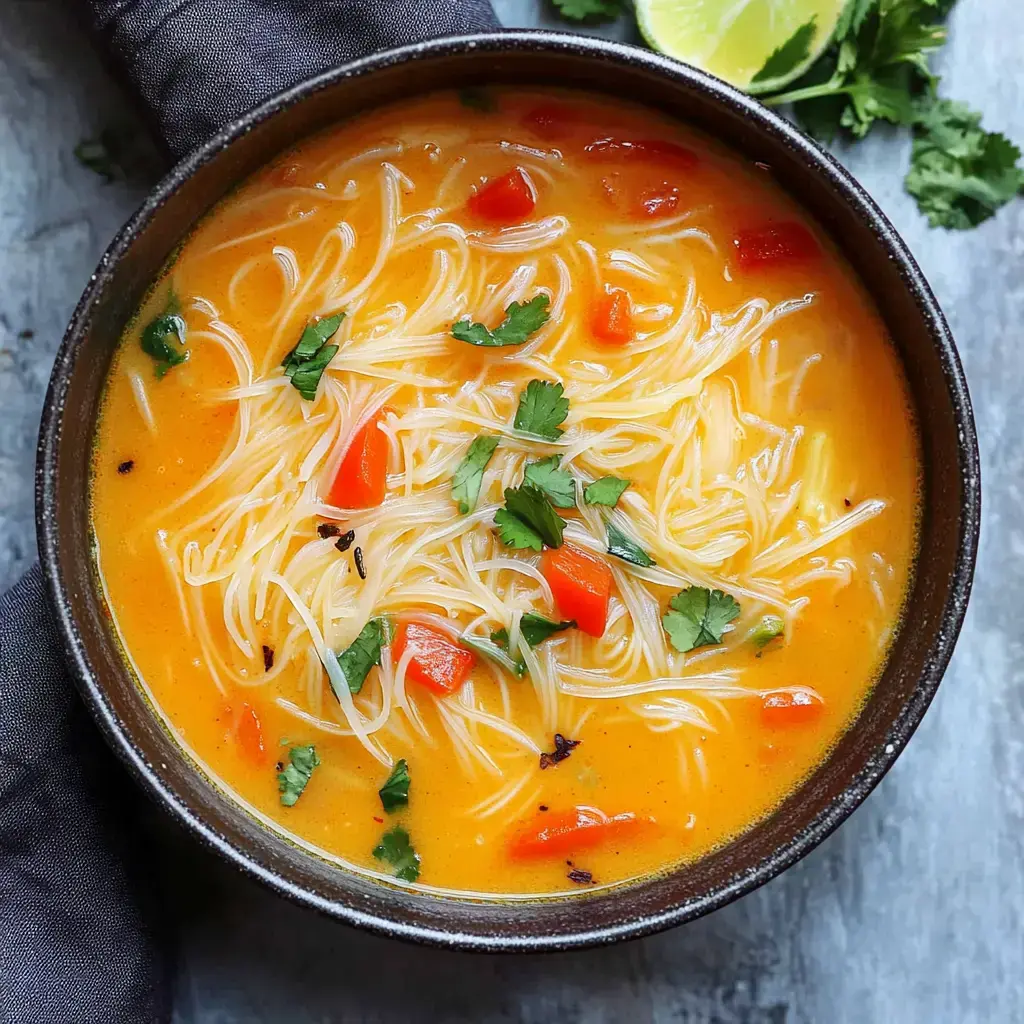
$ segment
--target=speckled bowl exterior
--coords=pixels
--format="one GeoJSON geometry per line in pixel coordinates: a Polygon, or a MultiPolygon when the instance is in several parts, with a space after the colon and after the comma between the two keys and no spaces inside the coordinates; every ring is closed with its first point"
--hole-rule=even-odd
{"type": "Polygon", "coordinates": [[[908,741],[929,705],[952,653],[969,597],[979,529],[980,485],[976,436],[964,374],[944,317],[910,252],[873,201],[836,162],[785,120],[727,85],[697,70],[640,49],[574,35],[510,32],[427,42],[376,55],[313,78],[265,103],[223,130],[171,170],[106,251],[74,314],[56,360],[42,423],[37,466],[37,519],[41,558],[74,675],[107,739],[142,785],[200,840],[273,889],[310,907],[381,934],[463,949],[502,951],[554,950],[602,944],[650,933],[694,919],[762,885],[815,847],[870,793],[908,741]],[[204,777],[161,724],[125,665],[95,578],[89,518],[90,456],[105,376],[122,330],[159,270],[194,222],[241,180],[296,140],[357,112],[429,90],[499,83],[575,87],[622,96],[668,113],[716,137],[750,160],[761,161],[834,240],[877,303],[901,357],[915,405],[923,453],[921,549],[906,618],[878,684],[860,716],[827,759],[768,819],[699,862],[615,887],[560,898],[500,899],[444,896],[375,881],[309,853],[259,823],[204,777]]]}

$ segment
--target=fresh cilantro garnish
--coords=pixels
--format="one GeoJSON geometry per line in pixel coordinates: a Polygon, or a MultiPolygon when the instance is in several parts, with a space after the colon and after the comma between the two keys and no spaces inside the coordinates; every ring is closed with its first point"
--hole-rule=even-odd
{"type": "Polygon", "coordinates": [[[370,619],[349,647],[337,657],[351,694],[358,694],[371,668],[381,664],[381,648],[390,644],[391,640],[390,620],[385,617],[370,619]]]}
{"type": "Polygon", "coordinates": [[[813,15],[807,22],[797,28],[792,36],[771,53],[762,67],[751,79],[751,84],[767,82],[787,76],[807,60],[810,54],[810,46],[815,34],[816,26],[816,19],[813,15]]]}
{"type": "Polygon", "coordinates": [[[158,378],[162,378],[170,369],[186,361],[189,357],[189,352],[184,347],[187,331],[186,323],[179,314],[180,308],[175,294],[171,291],[164,312],[148,323],[141,333],[141,349],[155,361],[155,371],[158,378]]]}
{"type": "Polygon", "coordinates": [[[281,804],[289,807],[295,804],[303,792],[315,768],[321,763],[313,745],[293,746],[289,751],[289,765],[278,774],[278,781],[281,804]]]}
{"type": "Polygon", "coordinates": [[[385,861],[394,868],[394,876],[408,882],[415,882],[419,875],[420,858],[413,848],[407,830],[397,826],[383,834],[379,843],[372,852],[376,859],[385,861]]]}
{"type": "Polygon", "coordinates": [[[384,811],[390,813],[400,807],[408,804],[409,790],[411,781],[406,760],[402,758],[396,762],[388,778],[378,792],[384,811]]]}
{"type": "Polygon", "coordinates": [[[567,418],[569,402],[563,395],[564,390],[561,383],[554,383],[538,380],[531,380],[520,396],[514,423],[514,428],[547,440],[557,440],[564,431],[558,426],[567,418]]]}
{"type": "Polygon", "coordinates": [[[720,590],[694,586],[680,591],[670,602],[670,610],[663,615],[662,623],[673,645],[679,651],[684,653],[699,647],[720,643],[725,626],[740,614],[740,605],[733,597],[720,590]]]}
{"type": "Polygon", "coordinates": [[[980,115],[961,103],[933,99],[919,105],[919,116],[915,127],[910,169],[905,180],[905,189],[913,196],[933,227],[967,229],[987,220],[1002,206],[1024,190],[1024,168],[1017,167],[1022,151],[1002,134],[982,130],[980,115]]]}
{"type": "MultiPolygon", "coordinates": [[[[792,104],[797,119],[813,135],[829,141],[840,131],[856,139],[864,137],[878,119],[914,127],[914,144],[905,186],[932,225],[964,230],[983,221],[1024,189],[1024,169],[1019,168],[1020,150],[1004,136],[981,130],[980,116],[959,103],[937,99],[938,78],[930,71],[930,55],[944,44],[948,35],[942,23],[956,0],[847,0],[828,47],[799,80],[782,92],[762,98],[771,105],[792,104]]],[[[782,49],[795,45],[795,35],[782,49]]],[[[781,49],[769,59],[781,58],[781,49]]]]}
{"type": "Polygon", "coordinates": [[[482,347],[520,346],[550,318],[547,309],[550,300],[547,295],[539,294],[525,303],[513,302],[505,309],[505,318],[500,325],[491,331],[482,323],[463,320],[455,323],[452,328],[452,335],[458,340],[482,347]]]}
{"type": "Polygon", "coordinates": [[[526,672],[526,664],[522,658],[513,659],[508,652],[508,635],[506,630],[500,630],[492,633],[490,639],[467,633],[462,634],[459,639],[460,643],[497,664],[520,679],[526,672]]]}
{"type": "Polygon", "coordinates": [[[553,549],[561,546],[565,522],[556,512],[544,492],[531,484],[525,483],[518,488],[507,488],[504,493],[506,507],[495,512],[495,521],[499,529],[499,536],[503,543],[513,548],[528,548],[540,552],[544,543],[553,549]]]}
{"type": "Polygon", "coordinates": [[[562,457],[556,454],[542,460],[527,464],[524,471],[524,480],[543,491],[556,508],[572,508],[576,505],[575,488],[575,479],[566,471],[558,468],[562,457]]]}
{"type": "Polygon", "coordinates": [[[452,478],[452,497],[457,503],[461,514],[467,514],[475,508],[479,495],[484,471],[499,442],[498,438],[486,435],[482,435],[475,438],[452,478]]]}
{"type": "Polygon", "coordinates": [[[607,547],[608,553],[642,567],[653,567],[657,563],[634,540],[625,533],[613,522],[609,520],[606,525],[607,529],[607,547]]]}
{"type": "MultiPolygon", "coordinates": [[[[834,32],[832,45],[810,70],[811,82],[766,99],[769,104],[793,103],[801,105],[814,100],[837,99],[841,102],[815,108],[811,115],[817,129],[829,137],[841,126],[858,138],[865,136],[876,120],[883,119],[898,124],[911,124],[914,119],[914,97],[924,89],[932,89],[935,81],[928,67],[928,54],[944,45],[947,31],[939,22],[942,12],[932,0],[850,0],[834,32]]],[[[804,112],[797,106],[797,117],[804,112]]]]}
{"type": "MultiPolygon", "coordinates": [[[[523,637],[531,647],[535,647],[549,638],[553,634],[576,626],[575,620],[568,620],[554,621],[533,613],[525,613],[520,620],[520,629],[523,637]]],[[[508,641],[506,636],[506,646],[508,641]]]]}
{"type": "Polygon", "coordinates": [[[630,486],[631,480],[609,476],[598,479],[584,488],[584,499],[587,504],[614,507],[623,493],[630,486]]]}
{"type": "MultiPolygon", "coordinates": [[[[460,638],[460,642],[495,662],[518,677],[522,677],[527,671],[525,660],[520,656],[513,660],[509,652],[509,635],[506,629],[502,628],[491,633],[489,640],[469,634],[463,634],[460,638]]],[[[525,613],[520,620],[521,637],[532,647],[536,647],[555,633],[576,626],[575,620],[552,621],[534,613],[525,613]]]]}
{"type": "Polygon", "coordinates": [[[601,20],[608,20],[618,17],[624,10],[624,0],[553,0],[554,6],[564,18],[581,21],[590,19],[601,20]]]}
{"type": "Polygon", "coordinates": [[[758,649],[762,649],[773,640],[783,635],[784,631],[784,622],[781,617],[770,615],[765,615],[749,634],[748,638],[758,649]]]}
{"type": "Polygon", "coordinates": [[[475,110],[481,113],[491,113],[497,110],[498,106],[495,96],[490,90],[482,87],[467,87],[460,90],[458,94],[460,102],[464,107],[475,110]]]}
{"type": "Polygon", "coordinates": [[[315,399],[319,382],[324,371],[339,349],[338,345],[327,345],[328,340],[336,333],[345,317],[343,312],[307,325],[298,343],[288,354],[282,364],[285,373],[304,399],[311,401],[315,399]]]}

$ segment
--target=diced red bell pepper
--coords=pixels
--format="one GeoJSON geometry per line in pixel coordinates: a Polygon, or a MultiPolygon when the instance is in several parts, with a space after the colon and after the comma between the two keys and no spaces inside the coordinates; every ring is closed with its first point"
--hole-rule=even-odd
{"type": "Polygon", "coordinates": [[[563,857],[610,842],[632,837],[656,824],[653,818],[639,816],[632,812],[624,812],[611,817],[592,807],[578,806],[566,811],[541,812],[514,832],[508,843],[509,854],[516,859],[531,859],[545,857],[563,857]]]}
{"type": "Polygon", "coordinates": [[[389,449],[388,438],[379,425],[390,409],[384,407],[366,421],[357,431],[343,457],[328,493],[328,504],[347,509],[364,509],[380,505],[385,498],[389,449]]]}
{"type": "Polygon", "coordinates": [[[406,678],[422,685],[442,696],[456,692],[466,680],[476,661],[474,654],[454,642],[442,632],[426,624],[410,620],[399,623],[392,645],[392,662],[397,664],[406,650],[411,649],[413,653],[406,672],[406,678]]]}
{"type": "Polygon", "coordinates": [[[533,183],[528,174],[517,166],[504,175],[489,180],[472,193],[468,201],[468,208],[474,216],[490,221],[506,224],[519,223],[531,214],[536,205],[537,193],[533,183]]]}
{"type": "Polygon", "coordinates": [[[579,629],[595,637],[602,636],[606,627],[608,608],[613,577],[610,569],[605,562],[569,544],[563,544],[560,548],[546,550],[541,558],[540,568],[551,589],[555,604],[563,618],[575,620],[579,629]]]}
{"type": "Polygon", "coordinates": [[[238,720],[235,729],[235,735],[239,746],[246,759],[256,764],[262,764],[265,760],[265,751],[264,740],[260,720],[254,708],[246,702],[242,702],[238,720]]]}
{"type": "Polygon", "coordinates": [[[620,345],[629,343],[636,338],[632,315],[632,303],[628,292],[620,288],[614,288],[600,295],[591,316],[591,330],[595,338],[608,343],[620,345]]]}
{"type": "Polygon", "coordinates": [[[765,224],[756,227],[739,230],[733,240],[739,267],[744,270],[751,270],[806,263],[817,259],[821,253],[818,243],[809,229],[799,222],[785,221],[765,224]]]}
{"type": "Polygon", "coordinates": [[[761,718],[763,723],[770,727],[800,726],[816,721],[824,710],[824,703],[822,699],[811,692],[800,690],[795,691],[779,690],[762,695],[761,718]]]}
{"type": "Polygon", "coordinates": [[[668,217],[676,211],[680,202],[680,189],[666,182],[656,187],[645,189],[640,193],[638,204],[640,209],[644,215],[653,218],[668,217]]]}
{"type": "Polygon", "coordinates": [[[602,138],[588,144],[584,149],[585,153],[595,159],[617,159],[665,165],[669,165],[679,170],[690,171],[698,166],[700,160],[694,152],[679,144],[666,140],[634,140],[610,138],[602,138]]]}

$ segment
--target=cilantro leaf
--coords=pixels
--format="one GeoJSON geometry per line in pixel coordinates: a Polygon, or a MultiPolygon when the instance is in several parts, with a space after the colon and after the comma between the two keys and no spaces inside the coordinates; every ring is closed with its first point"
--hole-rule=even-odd
{"type": "Polygon", "coordinates": [[[482,323],[463,320],[453,324],[451,335],[458,340],[482,347],[517,346],[526,342],[529,336],[540,328],[549,318],[547,307],[550,301],[547,295],[539,294],[525,303],[513,302],[505,309],[505,318],[500,325],[491,331],[482,323]]]}
{"type": "Polygon", "coordinates": [[[385,861],[393,868],[396,877],[407,882],[415,882],[419,875],[420,858],[412,846],[408,832],[398,825],[383,834],[379,843],[372,851],[374,858],[385,861]]]}
{"type": "Polygon", "coordinates": [[[543,538],[531,527],[504,508],[497,510],[495,514],[495,523],[498,528],[499,539],[507,546],[518,549],[529,549],[539,552],[543,549],[543,538]]]}
{"type": "Polygon", "coordinates": [[[609,520],[606,525],[607,531],[607,546],[608,553],[642,567],[653,567],[657,563],[634,540],[625,533],[613,522],[609,520]]]}
{"type": "Polygon", "coordinates": [[[499,438],[481,434],[471,444],[466,455],[458,467],[452,479],[452,497],[457,502],[459,510],[463,515],[472,512],[476,506],[485,469],[499,443],[499,438]]]}
{"type": "Polygon", "coordinates": [[[542,460],[527,464],[524,471],[524,480],[543,491],[556,508],[572,508],[576,505],[575,481],[569,473],[558,468],[562,457],[556,454],[542,460]]]}
{"type": "Polygon", "coordinates": [[[568,415],[569,402],[563,395],[564,390],[561,383],[554,383],[538,380],[531,380],[520,396],[514,423],[514,428],[547,440],[557,440],[564,431],[558,427],[568,415]]]}
{"type": "Polygon", "coordinates": [[[1022,151],[1002,134],[983,131],[980,116],[964,104],[942,99],[920,104],[911,157],[911,166],[905,180],[905,187],[932,226],[950,229],[968,229],[990,218],[1002,206],[1024,190],[1024,168],[1018,166],[1022,151]]]}
{"type": "Polygon", "coordinates": [[[684,653],[699,647],[720,643],[726,625],[740,614],[740,606],[734,598],[720,590],[694,586],[680,591],[670,602],[670,610],[663,615],[662,623],[673,645],[679,651],[684,653]]]}
{"type": "Polygon", "coordinates": [[[411,781],[408,769],[407,761],[403,758],[396,762],[388,778],[378,792],[384,811],[390,813],[400,807],[408,804],[409,790],[411,781]]]}
{"type": "Polygon", "coordinates": [[[583,21],[588,19],[607,20],[618,17],[624,10],[623,0],[553,0],[554,5],[560,14],[567,19],[583,21]]]}
{"type": "MultiPolygon", "coordinates": [[[[525,613],[520,620],[521,635],[531,647],[536,647],[556,633],[576,626],[575,620],[568,620],[554,621],[533,613],[525,613]]],[[[507,646],[508,639],[506,634],[505,642],[507,646]]]]}
{"type": "Polygon", "coordinates": [[[189,351],[183,348],[187,333],[187,326],[180,314],[180,306],[173,290],[169,296],[163,313],[150,321],[142,331],[140,343],[143,351],[156,361],[155,371],[158,378],[162,378],[171,369],[189,359],[189,351]]]}
{"type": "Polygon", "coordinates": [[[811,43],[816,33],[816,17],[812,16],[807,22],[797,28],[791,36],[770,54],[765,63],[751,80],[751,84],[769,81],[789,75],[809,57],[811,43]]]}
{"type": "Polygon", "coordinates": [[[495,520],[499,527],[499,535],[504,544],[518,548],[530,548],[539,552],[543,543],[555,549],[561,546],[565,522],[556,512],[543,491],[529,483],[525,483],[518,488],[505,488],[505,508],[496,511],[495,520]]]}
{"type": "Polygon", "coordinates": [[[304,399],[311,401],[315,399],[319,382],[324,371],[339,349],[337,345],[326,344],[337,331],[345,317],[343,312],[330,317],[321,319],[306,326],[297,345],[288,354],[281,365],[285,373],[304,399]]]}
{"type": "Polygon", "coordinates": [[[784,621],[780,617],[772,615],[765,615],[749,634],[748,638],[758,649],[762,649],[775,639],[783,635],[784,631],[784,621]]]}
{"type": "Polygon", "coordinates": [[[371,668],[381,664],[381,648],[391,643],[390,621],[385,617],[370,619],[349,647],[337,657],[351,694],[358,694],[371,668]]]}
{"type": "Polygon", "coordinates": [[[500,630],[492,633],[490,639],[467,633],[462,634],[459,639],[460,643],[497,664],[518,678],[522,677],[526,672],[526,664],[522,658],[513,659],[508,652],[508,635],[506,630],[500,630]]]}
{"type": "Polygon", "coordinates": [[[584,491],[584,498],[587,504],[614,507],[624,492],[630,486],[631,480],[608,476],[599,479],[588,485],[584,491]]]}
{"type": "Polygon", "coordinates": [[[315,768],[321,763],[313,744],[303,746],[293,746],[289,751],[289,765],[278,776],[278,781],[281,804],[289,807],[295,804],[303,792],[315,768]]]}

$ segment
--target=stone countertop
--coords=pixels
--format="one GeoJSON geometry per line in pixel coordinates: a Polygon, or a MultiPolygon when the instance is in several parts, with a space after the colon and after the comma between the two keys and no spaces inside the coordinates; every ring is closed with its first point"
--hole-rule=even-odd
{"type": "MultiPolygon", "coordinates": [[[[838,155],[874,195],[913,249],[944,307],[965,362],[980,433],[985,493],[982,539],[974,595],[952,667],[916,738],[877,790],[837,833],[782,877],[710,917],[654,938],[593,952],[508,958],[427,950],[360,934],[284,902],[196,848],[190,839],[171,832],[154,877],[176,904],[180,949],[175,1018],[179,1024],[450,1021],[505,1022],[685,1021],[694,1024],[781,1024],[785,1022],[967,1024],[1024,1021],[1024,739],[1024,677],[1019,610],[1024,602],[1024,414],[1024,354],[1024,202],[1019,201],[973,232],[930,231],[900,187],[910,147],[906,135],[884,130],[838,155]]],[[[0,588],[33,561],[32,480],[36,430],[52,358],[66,322],[101,251],[156,177],[142,159],[127,180],[107,185],[74,160],[74,143],[109,127],[134,128],[133,113],[59,0],[7,0],[0,8],[0,588]]],[[[985,111],[986,124],[1024,142],[1024,5],[1018,0],[961,0],[952,19],[952,40],[941,55],[942,91],[985,111]]],[[[496,0],[505,25],[562,25],[538,0],[496,0]]],[[[605,32],[630,39],[631,27],[620,23],[605,32]]]]}

